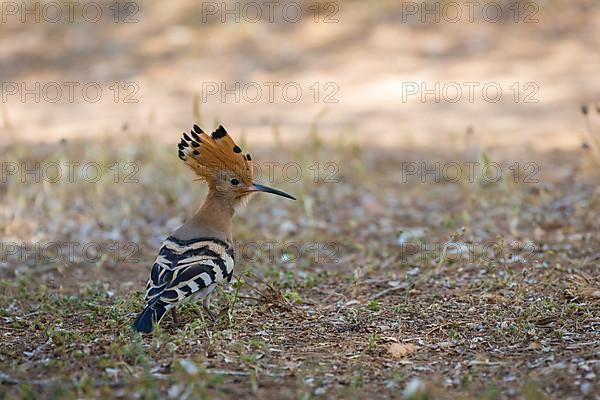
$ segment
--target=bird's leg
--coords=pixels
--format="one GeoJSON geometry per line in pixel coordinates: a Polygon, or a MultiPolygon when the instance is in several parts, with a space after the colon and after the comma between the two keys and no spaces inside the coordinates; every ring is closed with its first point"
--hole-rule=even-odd
{"type": "Polygon", "coordinates": [[[173,307],[172,312],[171,310],[172,316],[172,318],[175,325],[178,325],[178,320],[177,316],[176,307],[173,307]]]}
{"type": "Polygon", "coordinates": [[[203,307],[206,312],[213,323],[216,323],[217,321],[217,317],[210,309],[210,300],[211,294],[209,293],[203,300],[203,307]]]}

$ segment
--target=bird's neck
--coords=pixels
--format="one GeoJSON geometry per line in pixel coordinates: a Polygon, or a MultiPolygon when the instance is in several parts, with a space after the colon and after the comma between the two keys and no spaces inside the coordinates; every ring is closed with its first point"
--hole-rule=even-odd
{"type": "Polygon", "coordinates": [[[232,242],[232,218],[234,214],[234,208],[227,199],[223,198],[216,190],[210,189],[204,202],[195,213],[192,218],[194,222],[204,227],[217,232],[222,232],[227,239],[232,242]]]}

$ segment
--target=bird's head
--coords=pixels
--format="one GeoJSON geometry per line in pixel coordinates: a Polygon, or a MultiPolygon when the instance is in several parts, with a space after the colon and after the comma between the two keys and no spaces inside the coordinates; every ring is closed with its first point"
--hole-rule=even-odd
{"type": "Polygon", "coordinates": [[[295,200],[293,196],[279,190],[253,182],[253,166],[251,156],[242,152],[222,126],[209,135],[195,124],[190,134],[184,133],[179,146],[179,157],[195,172],[199,179],[207,182],[211,191],[234,208],[245,203],[251,193],[262,192],[274,194],[295,200]]]}

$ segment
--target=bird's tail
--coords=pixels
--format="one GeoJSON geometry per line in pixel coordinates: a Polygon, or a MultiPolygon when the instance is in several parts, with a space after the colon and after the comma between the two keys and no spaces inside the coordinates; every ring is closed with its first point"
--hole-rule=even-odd
{"type": "Polygon", "coordinates": [[[152,333],[153,325],[160,323],[165,314],[167,310],[165,302],[160,301],[153,304],[149,304],[145,306],[142,312],[138,317],[134,323],[133,326],[135,330],[141,333],[152,333]]]}

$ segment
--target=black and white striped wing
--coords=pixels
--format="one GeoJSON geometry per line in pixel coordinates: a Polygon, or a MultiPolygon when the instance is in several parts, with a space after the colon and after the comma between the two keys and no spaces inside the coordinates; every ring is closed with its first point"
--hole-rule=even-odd
{"type": "Polygon", "coordinates": [[[224,281],[230,282],[233,276],[234,258],[233,247],[227,243],[217,239],[205,238],[186,240],[180,240],[170,236],[165,241],[153,266],[147,286],[145,301],[147,305],[160,301],[166,303],[167,307],[192,299],[200,298],[213,290],[215,285],[224,281]]]}

